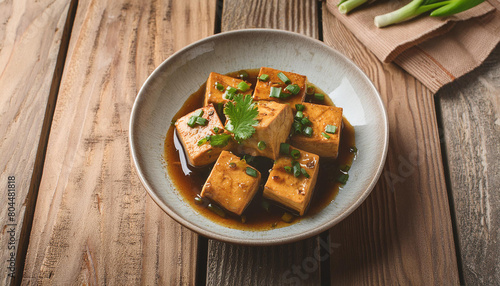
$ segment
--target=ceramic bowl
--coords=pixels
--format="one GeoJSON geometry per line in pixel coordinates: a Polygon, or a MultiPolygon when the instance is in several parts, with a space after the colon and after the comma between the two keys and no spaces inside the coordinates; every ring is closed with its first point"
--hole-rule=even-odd
{"type": "Polygon", "coordinates": [[[346,217],[361,204],[371,191],[379,178],[386,158],[388,143],[388,122],[383,103],[375,87],[359,68],[345,57],[321,42],[298,34],[284,31],[263,29],[249,29],[218,34],[201,40],[182,49],[163,62],[148,78],[139,92],[132,110],[130,124],[130,142],[131,152],[138,174],[148,193],[163,210],[179,223],[204,236],[226,242],[253,245],[269,245],[286,243],[308,238],[332,227],[346,217]],[[171,121],[188,96],[196,91],[206,80],[210,72],[214,71],[222,74],[243,69],[259,68],[263,66],[271,67],[302,74],[328,94],[336,106],[344,108],[344,115],[355,128],[355,138],[358,154],[349,172],[350,177],[348,182],[333,201],[316,215],[310,216],[286,227],[262,231],[248,231],[228,228],[208,219],[201,215],[184,200],[174,186],[166,170],[163,155],[164,140],[171,121]]]}

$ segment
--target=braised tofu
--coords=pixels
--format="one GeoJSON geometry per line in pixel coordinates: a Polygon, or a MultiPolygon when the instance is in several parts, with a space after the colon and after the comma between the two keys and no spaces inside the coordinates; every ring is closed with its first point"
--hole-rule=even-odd
{"type": "Polygon", "coordinates": [[[206,90],[204,102],[205,106],[212,104],[217,107],[218,105],[222,106],[231,99],[225,97],[227,97],[228,86],[229,87],[235,88],[237,93],[244,94],[252,94],[253,89],[250,88],[251,84],[239,79],[228,76],[223,75],[213,72],[211,72],[207,81],[206,86],[206,90]],[[249,88],[245,89],[245,84],[247,84],[249,88]]]}
{"type": "Polygon", "coordinates": [[[261,177],[260,172],[247,164],[238,157],[227,151],[223,151],[220,155],[202,189],[201,196],[209,199],[215,202],[227,210],[240,216],[253,198],[258,189],[261,177]]]}
{"type": "Polygon", "coordinates": [[[270,101],[261,101],[256,104],[258,111],[258,115],[256,119],[259,123],[255,126],[255,133],[249,139],[245,140],[237,146],[237,153],[249,154],[253,156],[264,156],[275,160],[278,157],[280,144],[287,140],[293,120],[293,112],[289,105],[270,101]]]}
{"type": "Polygon", "coordinates": [[[226,132],[212,104],[211,104],[186,115],[177,120],[175,124],[178,137],[184,148],[184,150],[190,165],[197,167],[206,165],[215,162],[223,150],[226,150],[231,148],[232,141],[229,140],[228,146],[220,147],[214,147],[203,139],[209,136],[226,132]],[[197,117],[202,118],[194,121],[193,125],[193,118],[197,119],[197,117]]]}
{"type": "Polygon", "coordinates": [[[255,87],[255,91],[252,98],[257,101],[276,101],[280,103],[288,103],[295,111],[295,104],[299,104],[303,102],[305,98],[307,77],[299,74],[274,69],[266,67],[262,67],[259,73],[258,80],[255,87]],[[282,94],[281,98],[273,97],[278,95],[274,93],[272,95],[272,89],[279,90],[282,94]],[[294,84],[299,88],[294,91],[294,84]],[[266,78],[266,74],[268,79],[264,80],[262,78],[266,78]],[[286,83],[285,83],[286,79],[290,80],[286,83]],[[291,87],[287,88],[290,84],[291,87]]]}
{"type": "Polygon", "coordinates": [[[311,199],[316,184],[319,167],[319,156],[305,151],[290,147],[290,150],[296,150],[300,153],[297,159],[292,159],[292,157],[287,155],[281,155],[275,162],[264,187],[263,196],[297,212],[302,216],[305,212],[311,199]]]}
{"type": "Polygon", "coordinates": [[[338,156],[338,152],[342,127],[342,108],[340,108],[333,106],[320,105],[308,103],[303,103],[304,107],[303,113],[303,117],[307,117],[311,123],[312,133],[310,137],[303,134],[294,134],[291,138],[292,145],[307,151],[312,152],[322,157],[336,158],[338,156]]]}

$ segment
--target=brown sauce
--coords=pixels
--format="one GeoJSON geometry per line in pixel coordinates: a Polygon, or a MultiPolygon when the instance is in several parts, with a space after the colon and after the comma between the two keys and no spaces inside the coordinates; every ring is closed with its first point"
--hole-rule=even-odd
{"type": "MultiPolygon", "coordinates": [[[[242,218],[228,213],[224,218],[211,211],[204,205],[195,204],[195,197],[200,194],[203,186],[211,171],[213,164],[200,168],[193,167],[188,164],[182,146],[176,135],[175,126],[171,125],[166,135],[164,147],[164,155],[167,170],[181,196],[196,210],[202,215],[226,227],[245,230],[264,230],[274,228],[284,227],[299,221],[303,218],[317,214],[334,200],[342,186],[337,179],[342,173],[346,166],[350,166],[355,158],[355,152],[353,148],[355,144],[354,127],[344,118],[338,158],[334,160],[320,158],[320,167],[316,186],[307,213],[302,217],[295,217],[291,223],[284,222],[281,218],[285,211],[284,209],[271,203],[267,211],[263,206],[262,190],[274,162],[270,158],[256,157],[249,164],[258,169],[262,173],[261,185],[257,194],[243,214],[246,222],[242,222],[242,218]]],[[[173,118],[172,122],[192,111],[203,106],[203,102],[206,84],[203,84],[200,89],[190,96],[173,118]]],[[[333,105],[330,99],[326,94],[316,87],[316,92],[325,94],[325,102],[318,102],[311,98],[306,97],[306,102],[320,104],[333,105]]],[[[246,80],[255,86],[259,69],[247,70],[249,76],[246,80]]],[[[237,78],[238,72],[227,74],[237,78]]]]}

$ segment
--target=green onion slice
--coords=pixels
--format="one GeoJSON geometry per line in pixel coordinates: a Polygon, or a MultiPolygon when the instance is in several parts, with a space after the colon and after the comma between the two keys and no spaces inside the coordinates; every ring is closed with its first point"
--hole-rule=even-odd
{"type": "Polygon", "coordinates": [[[325,131],[326,133],[335,134],[336,130],[337,130],[337,126],[333,125],[327,125],[325,129],[325,131]]]}
{"type": "Polygon", "coordinates": [[[301,134],[303,130],[303,126],[300,122],[296,121],[294,121],[292,125],[292,129],[294,134],[301,134]]]}
{"type": "Polygon", "coordinates": [[[187,124],[188,126],[192,128],[194,127],[196,123],[196,119],[199,117],[195,116],[191,116],[188,121],[187,124]]]}
{"type": "Polygon", "coordinates": [[[257,171],[254,169],[250,167],[247,167],[246,170],[246,174],[248,174],[250,176],[254,177],[258,177],[257,171]]]}
{"type": "Polygon", "coordinates": [[[199,109],[195,111],[193,115],[194,116],[195,116],[199,117],[203,115],[204,113],[203,109],[199,109]]]}
{"type": "Polygon", "coordinates": [[[288,173],[292,173],[292,167],[290,166],[284,166],[285,171],[288,173]]]}
{"type": "Polygon", "coordinates": [[[224,91],[224,88],[222,84],[218,82],[217,83],[216,81],[215,86],[217,89],[217,90],[222,91],[224,91]]]}
{"type": "Polygon", "coordinates": [[[215,205],[211,203],[209,204],[208,204],[207,208],[216,214],[224,218],[226,217],[226,214],[223,209],[222,209],[216,205],[215,205]]]}
{"type": "Polygon", "coordinates": [[[259,141],[257,145],[258,149],[260,150],[264,150],[266,147],[266,143],[263,141],[259,141]]]}
{"type": "Polygon", "coordinates": [[[291,81],[283,72],[279,72],[277,75],[280,80],[286,84],[290,84],[291,82],[291,81]]]}
{"type": "Polygon", "coordinates": [[[321,135],[327,139],[330,139],[330,136],[324,132],[322,132],[321,135]]]}
{"type": "Polygon", "coordinates": [[[295,177],[299,177],[301,174],[301,170],[300,163],[299,163],[295,161],[293,161],[292,164],[293,169],[293,173],[295,177]]]}
{"type": "Polygon", "coordinates": [[[290,152],[290,145],[286,143],[281,143],[280,146],[280,153],[286,155],[288,155],[290,152]]]}
{"type": "Polygon", "coordinates": [[[305,128],[304,127],[303,134],[306,135],[308,137],[312,137],[313,129],[309,126],[305,128]]]}
{"type": "Polygon", "coordinates": [[[250,86],[244,81],[241,81],[238,85],[238,89],[242,91],[243,92],[247,91],[248,90],[250,86]]]}
{"type": "Polygon", "coordinates": [[[294,95],[298,94],[300,91],[300,87],[296,84],[291,84],[286,87],[286,89],[289,91],[294,95]]]}
{"type": "Polygon", "coordinates": [[[305,117],[301,119],[301,123],[306,126],[308,126],[312,124],[312,122],[306,117],[305,117]]]}
{"type": "Polygon", "coordinates": [[[202,117],[197,117],[196,119],[196,123],[199,125],[203,126],[207,125],[208,121],[208,120],[202,117]]]}
{"type": "Polygon", "coordinates": [[[300,158],[300,151],[295,149],[293,149],[290,153],[290,154],[293,159],[297,159],[300,158]]]}
{"type": "Polygon", "coordinates": [[[297,111],[295,115],[295,118],[302,119],[304,116],[302,111],[297,111]]]}
{"type": "Polygon", "coordinates": [[[277,87],[271,87],[270,92],[270,93],[269,97],[278,98],[280,98],[281,90],[281,88],[277,87]]]}
{"type": "Polygon", "coordinates": [[[265,74],[261,74],[263,75],[260,75],[258,79],[262,81],[266,81],[269,80],[269,75],[265,74]]]}
{"type": "Polygon", "coordinates": [[[315,87],[310,85],[307,85],[306,92],[307,95],[313,95],[315,92],[315,87]]]}
{"type": "Polygon", "coordinates": [[[337,179],[337,181],[344,185],[347,183],[349,176],[348,174],[342,173],[337,179]]]}
{"type": "Polygon", "coordinates": [[[304,105],[300,104],[295,104],[295,107],[297,111],[303,111],[305,107],[304,105]]]}
{"type": "Polygon", "coordinates": [[[249,76],[248,72],[244,70],[240,70],[239,72],[238,70],[238,77],[244,80],[246,80],[249,76]]]}
{"type": "Polygon", "coordinates": [[[323,101],[324,99],[324,94],[316,93],[314,93],[314,97],[316,100],[323,101]]]}
{"type": "Polygon", "coordinates": [[[306,178],[310,178],[310,176],[305,169],[301,168],[301,172],[303,176],[304,175],[306,178]]]}

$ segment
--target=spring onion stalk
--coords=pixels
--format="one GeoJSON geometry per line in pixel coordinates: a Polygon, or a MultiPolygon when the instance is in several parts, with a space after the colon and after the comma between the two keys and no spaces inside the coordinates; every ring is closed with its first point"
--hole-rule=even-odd
{"type": "Polygon", "coordinates": [[[379,28],[406,21],[426,12],[431,11],[430,16],[437,17],[449,16],[469,9],[485,1],[483,0],[414,0],[399,9],[383,15],[376,16],[374,19],[374,24],[379,28]]]}
{"type": "Polygon", "coordinates": [[[339,3],[338,8],[339,12],[343,14],[347,14],[348,13],[352,10],[365,3],[369,1],[367,0],[344,0],[339,3]]]}

